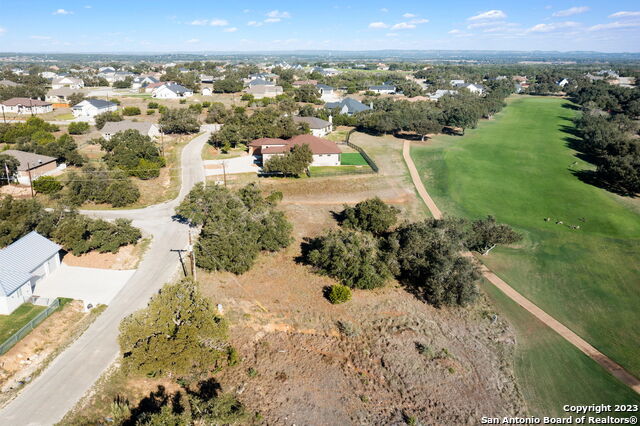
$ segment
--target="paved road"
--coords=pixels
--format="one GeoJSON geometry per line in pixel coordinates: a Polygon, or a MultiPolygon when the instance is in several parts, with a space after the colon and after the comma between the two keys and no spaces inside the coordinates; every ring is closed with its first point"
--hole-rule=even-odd
{"type": "MultiPolygon", "coordinates": [[[[640,394],[640,380],[627,371],[621,366],[602,353],[567,327],[541,309],[510,286],[481,263],[480,268],[484,277],[503,292],[507,296],[564,338],[586,355],[590,357],[617,378],[636,392],[640,394]]],[[[403,157],[409,169],[411,177],[415,187],[430,211],[434,218],[441,218],[442,214],[428,193],[418,173],[415,165],[410,155],[410,141],[405,140],[403,147],[403,157]]],[[[468,252],[464,256],[472,257],[472,253],[468,252]]]]}
{"type": "Polygon", "coordinates": [[[132,219],[134,225],[153,235],[153,241],[139,268],[112,302],[83,335],[53,361],[42,374],[32,382],[9,404],[0,413],[0,424],[16,426],[29,425],[51,425],[59,421],[77,402],[116,358],[119,351],[117,340],[119,324],[122,318],[147,304],[149,298],[178,273],[180,265],[177,253],[170,250],[186,248],[188,240],[188,228],[184,225],[170,220],[175,208],[193,186],[198,182],[204,181],[204,172],[200,153],[210,134],[204,133],[186,145],[182,153],[182,186],[178,197],[172,201],[136,210],[102,211],[86,211],[91,215],[109,218],[123,217],[132,219]]]}

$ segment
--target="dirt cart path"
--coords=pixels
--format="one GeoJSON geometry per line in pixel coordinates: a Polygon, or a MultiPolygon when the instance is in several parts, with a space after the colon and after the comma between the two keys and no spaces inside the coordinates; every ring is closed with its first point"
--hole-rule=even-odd
{"type": "MultiPolygon", "coordinates": [[[[480,268],[484,277],[512,300],[529,312],[581,351],[599,364],[617,378],[636,392],[640,394],[640,380],[627,371],[620,365],[598,350],[564,325],[541,309],[510,286],[503,280],[488,269],[484,264],[480,268]]],[[[411,141],[405,140],[403,146],[403,157],[409,170],[414,186],[427,206],[434,218],[438,219],[442,217],[442,213],[428,193],[422,181],[410,154],[411,141]]],[[[471,253],[466,252],[465,256],[473,257],[471,253]]]]}

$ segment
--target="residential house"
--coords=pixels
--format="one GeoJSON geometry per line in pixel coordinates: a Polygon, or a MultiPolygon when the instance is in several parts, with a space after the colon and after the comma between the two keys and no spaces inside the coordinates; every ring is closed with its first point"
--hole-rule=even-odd
{"type": "Polygon", "coordinates": [[[52,80],[52,89],[58,89],[64,87],[68,87],[74,89],[79,89],[84,87],[84,83],[82,79],[73,77],[57,77],[52,80]]]}
{"type": "Polygon", "coordinates": [[[340,114],[352,115],[359,112],[366,111],[373,108],[364,104],[352,98],[347,97],[342,100],[338,102],[329,102],[325,104],[325,109],[339,109],[340,114]]]}
{"type": "Polygon", "coordinates": [[[0,314],[9,315],[21,305],[30,299],[36,286],[59,267],[60,263],[59,251],[62,247],[34,231],[33,231],[0,250],[0,314]]]}
{"type": "MultiPolygon", "coordinates": [[[[50,174],[55,171],[67,167],[64,164],[58,167],[56,158],[48,156],[11,149],[2,152],[2,154],[14,157],[19,163],[17,170],[17,178],[18,182],[25,185],[29,185],[31,181],[41,176],[50,174]]],[[[0,173],[5,173],[1,169],[0,173]]]]}
{"type": "Polygon", "coordinates": [[[208,75],[200,74],[199,78],[201,83],[209,83],[209,84],[213,83],[215,79],[212,75],[208,75]]]}
{"type": "Polygon", "coordinates": [[[455,87],[467,89],[468,90],[472,93],[478,94],[480,95],[484,93],[485,89],[483,85],[471,83],[467,83],[456,86],[455,87]]]}
{"type": "Polygon", "coordinates": [[[282,86],[270,85],[253,85],[244,90],[247,94],[251,94],[256,99],[269,98],[273,98],[284,93],[282,86]]]}
{"type": "Polygon", "coordinates": [[[171,99],[184,98],[193,96],[193,91],[181,85],[174,83],[167,83],[153,90],[152,95],[153,97],[161,99],[171,99]]]}
{"type": "Polygon", "coordinates": [[[429,94],[428,95],[430,100],[432,101],[436,101],[440,99],[442,97],[446,95],[457,95],[458,93],[457,91],[453,90],[445,90],[439,89],[434,92],[435,93],[429,94]]]}
{"type": "Polygon", "coordinates": [[[151,93],[156,89],[166,84],[166,82],[158,81],[160,82],[155,83],[151,83],[147,85],[144,89],[145,92],[147,93],[151,93]]]}
{"type": "Polygon", "coordinates": [[[261,86],[272,86],[276,85],[272,82],[261,78],[257,78],[250,80],[247,84],[248,87],[261,86]]]}
{"type": "Polygon", "coordinates": [[[160,81],[156,78],[152,76],[136,76],[132,81],[131,89],[138,89],[147,87],[150,84],[159,82],[160,81]]]}
{"type": "Polygon", "coordinates": [[[457,79],[452,79],[454,80],[450,80],[449,85],[450,83],[450,86],[456,87],[456,86],[465,84],[465,80],[457,79]]]}
{"type": "Polygon", "coordinates": [[[259,138],[249,143],[250,154],[256,156],[263,164],[274,156],[287,154],[295,145],[308,145],[313,155],[312,166],[339,166],[341,152],[338,146],[334,142],[311,135],[307,134],[305,135],[299,135],[287,140],[272,138],[259,138]]]}
{"type": "Polygon", "coordinates": [[[50,112],[53,110],[52,103],[47,102],[36,99],[24,98],[15,97],[4,101],[0,104],[3,112],[19,114],[42,114],[50,112]]]}
{"type": "Polygon", "coordinates": [[[307,85],[315,86],[318,84],[317,80],[297,80],[299,81],[294,81],[292,84],[292,86],[297,87],[299,87],[307,85]]]}
{"type": "Polygon", "coordinates": [[[57,89],[52,89],[48,91],[45,97],[45,100],[54,104],[68,104],[70,96],[75,93],[79,93],[79,91],[68,87],[64,87],[57,89]]]}
{"type": "Polygon", "coordinates": [[[316,117],[304,117],[294,116],[292,120],[296,123],[306,123],[309,127],[311,131],[313,136],[319,137],[323,137],[332,132],[333,128],[331,121],[326,121],[316,117]]]}
{"type": "Polygon", "coordinates": [[[392,85],[382,84],[384,85],[378,85],[370,86],[367,90],[380,94],[394,94],[396,91],[396,87],[392,85]]]}
{"type": "Polygon", "coordinates": [[[570,83],[569,82],[566,78],[563,78],[563,79],[555,83],[559,86],[563,88],[570,83]]]}
{"type": "Polygon", "coordinates": [[[45,71],[38,74],[43,78],[44,78],[48,80],[52,80],[57,77],[57,74],[55,72],[49,71],[45,71]]]}
{"type": "Polygon", "coordinates": [[[90,118],[103,113],[108,112],[117,111],[118,106],[114,103],[108,101],[97,99],[87,99],[77,104],[72,107],[72,112],[75,117],[88,117],[90,118]]]}
{"type": "Polygon", "coordinates": [[[150,138],[155,138],[159,137],[161,133],[158,125],[150,122],[137,122],[124,120],[117,122],[107,122],[101,130],[101,133],[105,140],[110,140],[112,136],[119,132],[130,130],[136,130],[142,135],[152,137],[150,138]]]}

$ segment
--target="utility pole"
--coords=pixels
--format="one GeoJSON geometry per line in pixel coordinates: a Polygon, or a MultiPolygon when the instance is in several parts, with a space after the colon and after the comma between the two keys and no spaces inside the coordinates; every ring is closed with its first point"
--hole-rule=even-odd
{"type": "Polygon", "coordinates": [[[227,187],[226,167],[226,161],[224,161],[222,162],[223,168],[223,172],[224,186],[227,187]]]}
{"type": "Polygon", "coordinates": [[[5,107],[4,104],[3,106],[2,104],[2,110],[3,120],[6,125],[5,107]]]}
{"type": "Polygon", "coordinates": [[[188,232],[189,242],[189,248],[192,276],[193,280],[195,281],[197,280],[196,271],[196,267],[195,254],[194,247],[192,241],[192,237],[191,230],[190,228],[188,232]]]}
{"type": "Polygon", "coordinates": [[[30,185],[31,193],[31,197],[34,198],[34,193],[32,177],[31,172],[30,165],[31,164],[27,162],[27,168],[30,185]]]}

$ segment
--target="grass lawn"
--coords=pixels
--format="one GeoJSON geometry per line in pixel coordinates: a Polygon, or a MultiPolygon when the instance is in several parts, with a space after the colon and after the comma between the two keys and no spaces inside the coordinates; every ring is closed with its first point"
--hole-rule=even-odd
{"type": "Polygon", "coordinates": [[[72,120],[75,118],[73,114],[71,113],[66,113],[68,114],[62,114],[54,117],[51,119],[57,121],[66,120],[72,120]]]}
{"type": "Polygon", "coordinates": [[[368,165],[368,164],[364,158],[359,152],[354,152],[356,153],[342,153],[341,156],[341,164],[344,165],[368,165]]]}
{"type": "MultiPolygon", "coordinates": [[[[493,120],[481,122],[477,129],[468,130],[464,137],[438,136],[427,145],[412,148],[412,156],[423,176],[427,189],[444,212],[474,218],[491,214],[524,234],[524,241],[516,248],[498,248],[483,261],[516,289],[634,374],[640,377],[640,357],[636,348],[640,337],[637,311],[640,301],[637,285],[640,281],[640,216],[626,203],[621,203],[618,197],[580,181],[571,171],[593,167],[575,156],[575,152],[566,145],[570,134],[564,132],[576,114],[563,99],[538,97],[519,97],[510,99],[508,107],[493,120]],[[580,225],[580,230],[570,229],[568,225],[580,225]]],[[[538,355],[555,363],[553,353],[559,350],[556,344],[538,355]]],[[[547,389],[540,381],[538,390],[547,389]]],[[[537,374],[531,374],[532,380],[537,381],[537,374]]],[[[564,371],[560,365],[555,371],[564,371]]]]}
{"type": "Polygon", "coordinates": [[[10,315],[0,315],[0,343],[3,342],[25,325],[39,313],[47,308],[43,306],[38,306],[26,303],[19,307],[10,315]]]}
{"type": "Polygon", "coordinates": [[[368,165],[364,166],[348,165],[342,165],[340,166],[313,166],[309,168],[312,177],[322,177],[343,175],[350,174],[356,174],[373,173],[373,171],[368,165]]]}

